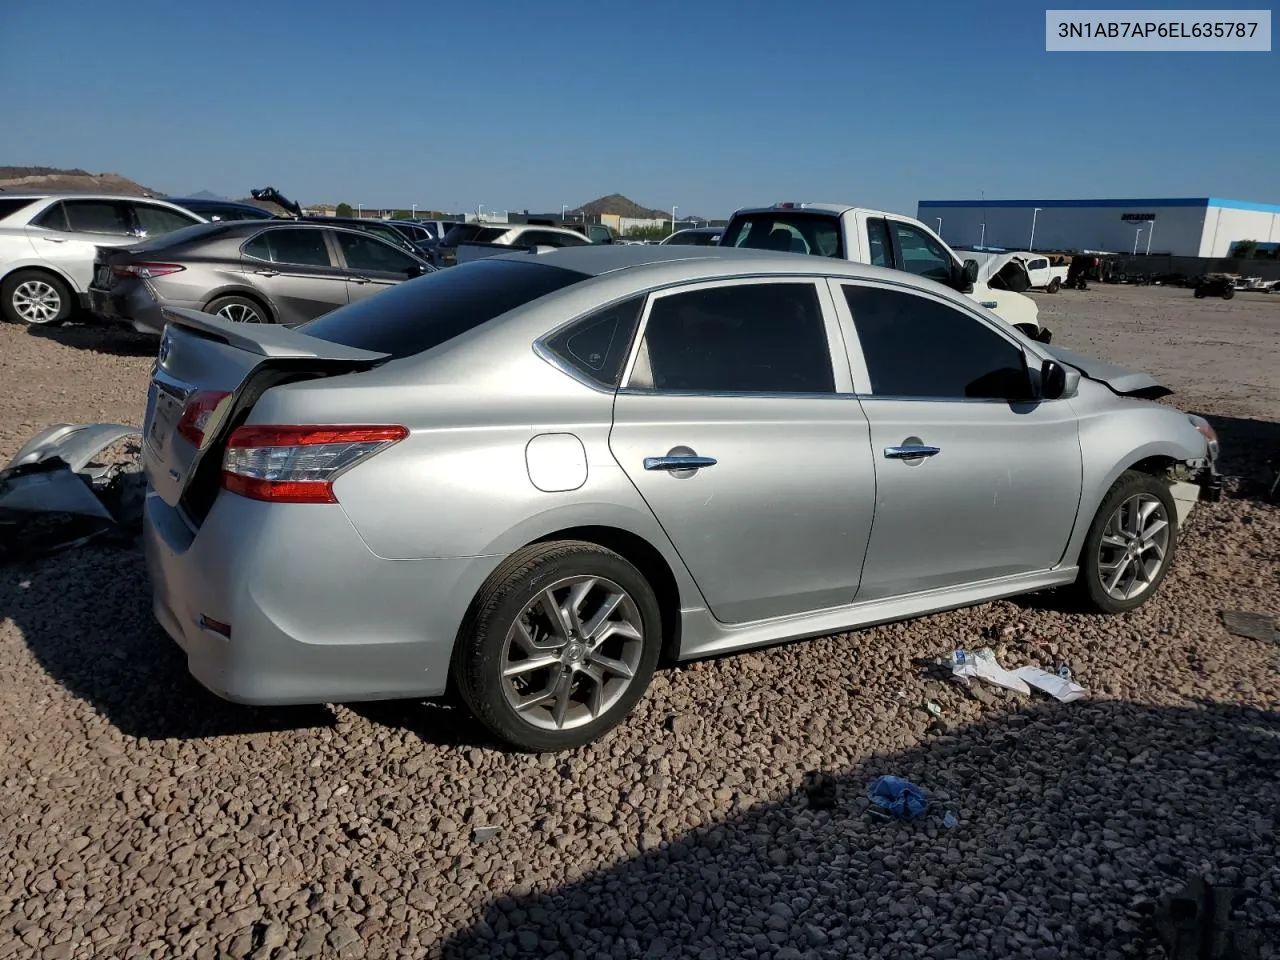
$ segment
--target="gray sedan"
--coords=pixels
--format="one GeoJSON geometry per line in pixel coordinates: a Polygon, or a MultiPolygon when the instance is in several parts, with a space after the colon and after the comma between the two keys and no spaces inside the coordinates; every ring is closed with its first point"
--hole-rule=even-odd
{"type": "Polygon", "coordinates": [[[283,220],[205,223],[125,248],[99,248],[89,292],[91,310],[100,318],[127,323],[139,331],[159,334],[164,327],[163,306],[195,308],[238,322],[296,325],[436,269],[423,260],[365,231],[283,220]]]}
{"type": "Polygon", "coordinates": [[[554,750],[589,742],[623,720],[642,695],[660,658],[688,659],[836,632],[1054,587],[1071,587],[1097,611],[1125,612],[1151,599],[1172,563],[1180,520],[1216,485],[1217,439],[1205,421],[1149,399],[1167,392],[1146,377],[1030,341],[972,301],[937,283],[890,270],[791,254],[731,249],[617,245],[505,254],[430,275],[293,329],[241,325],[194,311],[172,310],[146,406],[143,457],[149,484],[144,535],[157,619],[186,652],[191,673],[216,694],[241,703],[272,704],[438,696],[451,686],[490,731],[519,749],[554,750]]]}

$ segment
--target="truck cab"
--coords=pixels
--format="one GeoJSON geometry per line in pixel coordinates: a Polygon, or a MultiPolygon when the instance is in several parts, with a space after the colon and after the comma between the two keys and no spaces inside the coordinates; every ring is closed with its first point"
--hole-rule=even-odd
{"type": "Polygon", "coordinates": [[[1038,322],[1038,308],[1033,299],[1013,291],[993,289],[978,278],[978,262],[972,259],[963,261],[940,237],[918,220],[899,214],[839,204],[785,202],[766,207],[744,208],[735,212],[724,229],[719,245],[773,250],[831,257],[901,270],[938,281],[968,296],[1031,338],[1047,344],[1052,334],[1038,322]]]}

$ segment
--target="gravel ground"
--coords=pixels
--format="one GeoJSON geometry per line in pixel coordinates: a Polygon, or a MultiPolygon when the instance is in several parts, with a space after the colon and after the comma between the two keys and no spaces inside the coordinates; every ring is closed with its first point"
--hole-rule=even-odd
{"type": "MultiPolygon", "coordinates": [[[[0,958],[581,957],[803,958],[816,957],[1155,957],[1148,905],[1196,873],[1254,891],[1245,919],[1280,952],[1280,646],[1226,635],[1218,616],[1225,607],[1280,614],[1280,509],[1259,499],[1264,445],[1280,454],[1276,348],[1280,301],[1195,302],[1185,291],[1107,288],[1040,298],[1059,342],[1152,370],[1180,391],[1179,404],[1212,414],[1229,446],[1231,481],[1224,502],[1199,506],[1184,531],[1175,565],[1156,599],[1131,614],[1109,619],[1072,612],[1049,594],[662,671],[631,720],[603,742],[563,756],[516,756],[493,747],[451,706],[408,703],[261,711],[219,702],[188,679],[182,659],[151,621],[142,558],[130,549],[87,548],[0,573],[0,863],[0,958]],[[955,647],[990,644],[1006,664],[1068,662],[1093,698],[1067,705],[963,689],[932,674],[931,662],[955,647]],[[928,789],[936,806],[922,823],[890,824],[866,816],[865,787],[879,773],[903,775],[928,789]],[[799,785],[813,768],[838,776],[836,809],[809,810],[799,785]],[[938,723],[921,706],[928,698],[944,709],[938,723]]],[[[139,418],[152,343],[114,332],[74,328],[40,334],[0,324],[0,459],[48,422],[139,418]]]]}

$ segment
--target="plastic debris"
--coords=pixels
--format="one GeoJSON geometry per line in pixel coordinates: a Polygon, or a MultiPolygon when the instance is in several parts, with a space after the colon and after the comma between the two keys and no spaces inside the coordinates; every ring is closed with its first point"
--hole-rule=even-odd
{"type": "Polygon", "coordinates": [[[1061,667],[1057,674],[1051,673],[1034,666],[1023,666],[1011,673],[1032,687],[1038,689],[1062,702],[1072,702],[1089,696],[1087,689],[1071,681],[1069,668],[1064,677],[1061,667]]]}
{"type": "Polygon", "coordinates": [[[1024,695],[1030,695],[1031,691],[1026,682],[1001,666],[997,661],[994,652],[989,648],[983,648],[972,653],[959,649],[954,652],[952,658],[952,676],[966,682],[975,677],[1024,695]]]}
{"type": "Polygon", "coordinates": [[[953,812],[947,811],[943,818],[943,824],[947,829],[951,829],[959,825],[959,821],[953,812]]]}
{"type": "Polygon", "coordinates": [[[869,790],[869,800],[893,818],[901,820],[912,820],[921,816],[928,810],[928,801],[924,790],[911,782],[890,775],[882,775],[873,782],[869,790]]]}
{"type": "Polygon", "coordinates": [[[935,718],[941,718],[943,715],[943,709],[936,701],[930,700],[925,700],[922,707],[932,716],[935,718]]]}
{"type": "Polygon", "coordinates": [[[1062,679],[1070,682],[1072,678],[1072,674],[1069,664],[1064,663],[1059,666],[1056,674],[1062,679]]]}

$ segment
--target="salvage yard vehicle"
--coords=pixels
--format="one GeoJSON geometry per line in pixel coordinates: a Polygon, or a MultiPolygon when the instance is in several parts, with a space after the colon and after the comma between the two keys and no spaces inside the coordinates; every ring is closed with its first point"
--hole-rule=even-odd
{"type": "Polygon", "coordinates": [[[722,232],[722,228],[712,227],[704,228],[688,228],[674,232],[659,242],[662,245],[682,245],[711,246],[718,245],[722,232]]]}
{"type": "Polygon", "coordinates": [[[143,536],[156,618],[186,654],[191,674],[222,698],[255,705],[439,696],[451,688],[490,732],[520,750],[559,750],[592,741],[623,720],[643,694],[661,655],[679,661],[838,632],[1034,591],[1068,586],[1097,611],[1128,612],[1153,597],[1173,561],[1180,522],[1216,489],[1217,438],[1205,420],[1149,400],[1170,393],[1147,376],[1034,342],[950,287],[903,272],[832,259],[726,247],[586,246],[540,254],[510,252],[432,274],[293,329],[235,323],[192,310],[169,309],[142,423],[146,500],[143,536]]]}
{"type": "Polygon", "coordinates": [[[1198,278],[1194,286],[1193,294],[1195,298],[1200,299],[1209,296],[1219,296],[1225,300],[1229,300],[1234,297],[1236,288],[1233,275],[1217,273],[1209,273],[1198,278]]]}
{"type": "Polygon", "coordinates": [[[558,248],[588,245],[592,243],[583,233],[571,229],[547,226],[522,224],[477,225],[468,223],[457,226],[447,234],[435,251],[435,263],[440,266],[451,266],[520,249],[540,247],[558,248]],[[478,230],[468,229],[479,226],[478,230]]]}
{"type": "Polygon", "coordinates": [[[198,197],[194,198],[183,198],[167,197],[168,201],[194,213],[211,222],[247,220],[268,220],[277,218],[269,210],[247,203],[198,197]]]}
{"type": "Polygon", "coordinates": [[[978,280],[978,262],[971,258],[963,261],[944,241],[920,221],[901,215],[841,204],[781,202],[770,207],[744,208],[735,212],[724,229],[719,244],[726,247],[764,249],[815,255],[897,269],[943,283],[994,311],[996,315],[1034,339],[1049,343],[1052,334],[1038,322],[1038,306],[1031,298],[1011,290],[998,290],[978,280]]]}
{"type": "Polygon", "coordinates": [[[165,201],[129,196],[48,193],[13,195],[0,196],[0,315],[8,321],[36,325],[57,325],[71,318],[77,310],[88,306],[88,288],[93,275],[96,248],[130,245],[144,238],[154,238],[205,221],[203,217],[165,201]]]}
{"type": "Polygon", "coordinates": [[[90,290],[91,310],[100,319],[127,324],[138,331],[160,335],[166,322],[161,310],[167,305],[201,310],[238,322],[295,325],[435,270],[428,262],[367,232],[290,219],[264,221],[228,221],[198,225],[130,247],[99,249],[90,290]]]}

